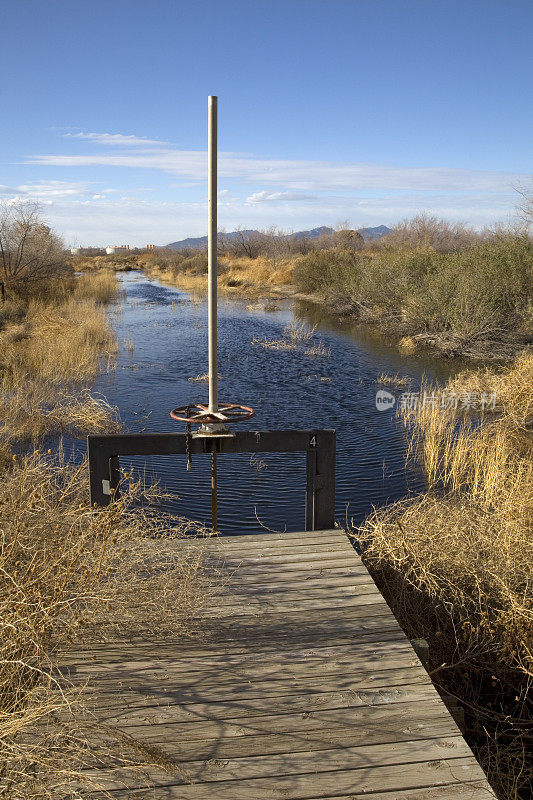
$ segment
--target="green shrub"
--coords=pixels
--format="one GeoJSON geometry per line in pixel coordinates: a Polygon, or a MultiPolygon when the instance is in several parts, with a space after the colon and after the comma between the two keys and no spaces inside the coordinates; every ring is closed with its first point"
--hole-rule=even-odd
{"type": "Polygon", "coordinates": [[[208,257],[206,252],[203,252],[190,256],[182,260],[177,271],[182,272],[186,271],[192,274],[202,274],[207,273],[208,265],[208,257]]]}
{"type": "Polygon", "coordinates": [[[377,252],[354,252],[339,248],[312,252],[300,259],[295,270],[295,281],[303,291],[325,293],[346,297],[352,307],[371,310],[373,316],[385,316],[402,319],[420,331],[451,331],[466,341],[518,328],[532,329],[533,268],[533,240],[526,235],[509,233],[500,235],[455,252],[438,252],[431,246],[410,247],[406,244],[384,247],[377,252]]]}
{"type": "Polygon", "coordinates": [[[312,292],[319,292],[325,290],[346,290],[357,282],[360,274],[360,255],[354,251],[341,248],[334,248],[326,250],[317,250],[311,252],[300,259],[295,269],[295,280],[303,291],[312,292]]]}
{"type": "Polygon", "coordinates": [[[526,236],[509,235],[498,238],[445,258],[439,271],[432,275],[427,284],[424,320],[429,327],[450,329],[466,339],[512,329],[523,324],[530,324],[529,311],[533,290],[533,242],[526,236]]]}

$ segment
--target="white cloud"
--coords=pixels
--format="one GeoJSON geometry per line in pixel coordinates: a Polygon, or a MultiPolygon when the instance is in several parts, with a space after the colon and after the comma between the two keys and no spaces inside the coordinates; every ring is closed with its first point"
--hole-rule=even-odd
{"type": "MultiPolygon", "coordinates": [[[[284,190],[329,191],[409,190],[414,191],[476,191],[497,192],[506,191],[526,176],[510,172],[440,167],[399,167],[392,165],[350,162],[287,160],[270,160],[224,153],[219,154],[219,175],[221,179],[236,179],[252,183],[283,185],[284,190]]],[[[60,167],[82,167],[99,166],[155,169],[186,180],[204,180],[207,173],[207,160],[205,151],[189,151],[174,149],[144,147],[125,152],[79,155],[57,155],[49,154],[30,156],[26,163],[60,167]]]]}
{"type": "MultiPolygon", "coordinates": [[[[413,194],[399,196],[389,195],[381,198],[326,196],[312,203],[286,203],[280,215],[280,206],[274,202],[254,203],[250,204],[243,200],[223,204],[219,217],[219,225],[229,231],[241,226],[260,229],[274,226],[292,230],[308,229],[322,224],[335,225],[339,219],[349,219],[353,227],[394,223],[402,218],[411,216],[423,209],[451,220],[466,220],[479,227],[501,220],[505,220],[512,206],[512,197],[478,194],[460,199],[444,194],[413,194]]],[[[148,240],[161,245],[189,236],[200,236],[206,233],[206,202],[168,202],[136,197],[106,197],[96,200],[90,197],[63,197],[46,208],[46,217],[67,242],[78,242],[84,245],[105,245],[119,240],[133,245],[143,246],[148,240]]]]}
{"type": "MultiPolygon", "coordinates": [[[[424,210],[454,220],[462,219],[479,227],[510,216],[516,201],[511,189],[526,177],[511,172],[440,167],[401,167],[387,164],[289,159],[264,159],[240,153],[219,153],[219,175],[222,186],[219,193],[220,225],[231,231],[240,225],[250,229],[282,225],[295,230],[336,223],[339,219],[349,218],[354,227],[391,223],[424,210]],[[235,190],[235,184],[248,184],[247,191],[235,190]]],[[[162,190],[168,194],[177,186],[181,197],[186,197],[186,188],[193,188],[194,202],[169,202],[148,198],[151,189],[140,187],[104,188],[111,175],[100,182],[39,181],[12,188],[4,186],[4,195],[22,195],[50,205],[46,213],[53,224],[72,241],[82,241],[86,244],[105,244],[119,239],[138,246],[150,241],[161,244],[181,238],[205,234],[206,198],[196,188],[204,188],[207,174],[207,153],[201,150],[182,150],[156,140],[122,134],[66,133],[66,139],[87,142],[92,152],[84,154],[35,155],[28,158],[26,164],[68,169],[98,166],[128,170],[151,168],[179,179],[162,190]]]]}
{"type": "Polygon", "coordinates": [[[308,194],[301,192],[294,192],[284,191],[270,192],[263,190],[264,191],[254,192],[246,198],[246,203],[252,204],[257,203],[262,203],[266,202],[271,203],[302,202],[313,202],[319,199],[317,194],[308,194]]]}
{"type": "Polygon", "coordinates": [[[37,199],[49,199],[79,196],[88,194],[87,184],[83,182],[70,182],[58,180],[53,180],[49,181],[40,181],[36,183],[19,185],[16,189],[18,193],[37,199]]]}
{"type": "Polygon", "coordinates": [[[57,180],[50,181],[41,181],[34,183],[22,184],[14,187],[0,186],[0,196],[8,196],[18,200],[35,200],[41,203],[48,204],[60,199],[90,196],[90,192],[85,182],[72,182],[57,180]]]}
{"type": "Polygon", "coordinates": [[[61,135],[65,138],[71,138],[89,141],[104,145],[121,146],[149,146],[168,145],[168,142],[152,139],[138,137],[134,135],[115,134],[103,133],[87,133],[79,132],[77,133],[65,133],[61,135]]]}

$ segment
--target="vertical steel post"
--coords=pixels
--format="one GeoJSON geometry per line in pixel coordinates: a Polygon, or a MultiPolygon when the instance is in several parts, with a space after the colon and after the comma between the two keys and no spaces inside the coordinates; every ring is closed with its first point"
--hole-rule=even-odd
{"type": "Polygon", "coordinates": [[[208,101],[208,316],[209,360],[208,370],[209,378],[209,413],[218,412],[218,384],[217,349],[217,96],[209,96],[208,101]]]}
{"type": "Polygon", "coordinates": [[[214,446],[211,455],[211,482],[212,504],[212,528],[213,532],[218,532],[218,521],[217,498],[217,453],[214,446]]]}
{"type": "MultiPolygon", "coordinates": [[[[209,361],[208,367],[209,379],[209,413],[218,412],[218,376],[217,353],[217,183],[217,96],[209,96],[208,103],[208,327],[209,347],[208,351],[209,361]]],[[[215,533],[218,527],[217,512],[217,469],[216,452],[214,448],[211,455],[212,528],[215,533]]]]}

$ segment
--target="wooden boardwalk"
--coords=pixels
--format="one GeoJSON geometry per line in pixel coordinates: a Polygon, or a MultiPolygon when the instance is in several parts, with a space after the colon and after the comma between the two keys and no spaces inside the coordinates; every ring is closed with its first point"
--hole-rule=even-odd
{"type": "Polygon", "coordinates": [[[72,653],[67,658],[75,676],[90,679],[97,692],[97,713],[102,720],[149,745],[156,745],[180,767],[151,772],[149,782],[140,778],[128,788],[111,789],[112,797],[160,800],[315,800],[322,798],[353,800],[369,796],[377,800],[464,800],[493,797],[482,772],[406,638],[342,530],[219,538],[209,542],[208,552],[216,552],[229,578],[224,593],[207,615],[212,621],[209,636],[195,642],[142,640],[97,646],[89,653],[72,653]]]}

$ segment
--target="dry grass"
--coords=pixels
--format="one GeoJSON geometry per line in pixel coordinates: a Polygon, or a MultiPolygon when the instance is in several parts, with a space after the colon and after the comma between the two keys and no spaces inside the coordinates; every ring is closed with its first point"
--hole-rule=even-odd
{"type": "Polygon", "coordinates": [[[292,283],[293,278],[294,262],[287,258],[274,261],[264,256],[260,256],[254,259],[230,257],[221,258],[221,285],[224,291],[230,292],[243,287],[253,289],[276,286],[285,286],[292,283]]]}
{"type": "Polygon", "coordinates": [[[80,275],[75,283],[74,296],[79,299],[89,299],[101,304],[107,304],[117,299],[119,294],[119,289],[115,272],[107,269],[103,269],[91,273],[80,275]]]}
{"type": "Polygon", "coordinates": [[[267,349],[278,350],[292,350],[296,349],[296,343],[283,338],[284,339],[269,339],[265,336],[261,337],[254,336],[251,341],[251,344],[255,345],[259,345],[267,349]]]}
{"type": "MultiPolygon", "coordinates": [[[[208,383],[209,381],[209,376],[208,372],[203,374],[198,374],[197,376],[193,376],[188,378],[188,381],[193,382],[197,382],[208,383]]],[[[217,376],[218,380],[222,380],[223,376],[219,374],[217,376]]]]}
{"type": "Polygon", "coordinates": [[[427,638],[430,643],[431,673],[439,688],[458,697],[467,711],[469,739],[503,799],[527,798],[533,769],[527,755],[533,730],[530,686],[533,679],[533,461],[531,383],[533,356],[525,354],[506,372],[469,373],[456,379],[446,391],[491,389],[498,392],[501,415],[480,421],[456,411],[424,407],[405,414],[404,420],[411,434],[410,454],[422,463],[429,491],[421,497],[406,500],[374,513],[359,531],[365,560],[411,638],[427,638]]]}
{"type": "Polygon", "coordinates": [[[283,335],[281,339],[269,339],[265,336],[261,337],[254,336],[250,342],[254,345],[259,345],[267,349],[276,350],[295,350],[301,345],[311,345],[305,349],[303,355],[310,357],[329,357],[331,349],[326,347],[321,339],[311,344],[315,335],[316,326],[310,327],[305,322],[293,321],[283,328],[283,335]]]}
{"type": "Polygon", "coordinates": [[[191,628],[195,612],[208,595],[202,579],[201,545],[180,553],[173,542],[183,531],[166,519],[130,509],[139,498],[141,487],[129,481],[119,502],[97,512],[87,506],[87,463],[77,466],[36,454],[15,459],[0,483],[0,505],[2,509],[2,532],[0,552],[0,722],[1,792],[5,798],[63,798],[79,796],[74,789],[87,781],[86,768],[113,762],[137,769],[157,758],[157,752],[143,753],[133,740],[125,742],[112,729],[97,726],[86,712],[84,694],[57,676],[56,662],[60,649],[104,635],[126,636],[150,615],[150,629],[184,636],[191,628]]]}
{"type": "Polygon", "coordinates": [[[316,330],[316,326],[309,327],[304,321],[293,320],[284,328],[283,333],[284,337],[289,340],[296,343],[309,343],[312,339],[316,330]]]}
{"type": "Polygon", "coordinates": [[[40,302],[30,302],[24,322],[19,325],[10,326],[0,333],[0,374],[12,378],[15,385],[20,375],[36,377],[51,384],[78,382],[94,378],[102,366],[101,358],[112,360],[116,352],[116,340],[108,325],[105,310],[91,300],[71,298],[57,306],[40,302]]]}
{"type": "Polygon", "coordinates": [[[404,336],[399,340],[398,345],[399,350],[403,353],[408,355],[416,352],[417,348],[417,344],[415,339],[411,336],[404,336]]]}
{"type": "Polygon", "coordinates": [[[33,380],[15,386],[11,383],[0,395],[0,434],[6,440],[13,442],[28,441],[37,442],[46,435],[67,435],[81,437],[91,433],[110,433],[120,431],[120,422],[117,409],[113,407],[102,397],[94,395],[84,386],[71,395],[45,383],[33,380]]]}
{"type": "Polygon", "coordinates": [[[449,390],[458,394],[472,392],[489,395],[495,392],[497,408],[520,427],[530,428],[533,421],[533,356],[531,352],[526,351],[516,358],[512,371],[508,369],[497,371],[487,369],[461,372],[449,385],[449,390]]]}
{"type": "MultiPolygon", "coordinates": [[[[117,349],[116,339],[108,323],[105,310],[102,306],[104,295],[98,272],[83,284],[81,298],[77,296],[79,283],[75,283],[70,295],[61,295],[44,299],[30,299],[24,307],[24,315],[21,321],[6,324],[0,333],[0,435],[6,440],[37,440],[47,433],[69,433],[75,435],[116,430],[118,426],[117,413],[101,398],[91,396],[86,385],[103,369],[109,369],[113,365],[117,349]],[[91,285],[98,299],[91,299],[88,295],[91,285]]],[[[106,287],[109,276],[105,276],[106,287]]]]}
{"type": "Polygon", "coordinates": [[[401,376],[397,373],[392,375],[385,373],[380,373],[377,379],[377,383],[387,386],[395,388],[400,388],[410,385],[411,379],[407,376],[401,376]]]}
{"type": "MultiPolygon", "coordinates": [[[[221,295],[252,298],[259,298],[272,287],[283,287],[292,283],[296,260],[289,258],[274,260],[261,256],[253,259],[226,256],[219,258],[218,288],[221,295]]],[[[186,264],[174,267],[158,266],[148,257],[142,257],[139,266],[152,276],[163,282],[198,295],[204,295],[207,291],[207,277],[206,266],[201,272],[196,264],[188,268],[186,264]]]]}
{"type": "Polygon", "coordinates": [[[304,355],[310,357],[315,357],[319,358],[328,357],[331,355],[331,348],[326,347],[322,341],[319,342],[306,349],[304,352],[304,355]]]}

